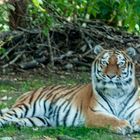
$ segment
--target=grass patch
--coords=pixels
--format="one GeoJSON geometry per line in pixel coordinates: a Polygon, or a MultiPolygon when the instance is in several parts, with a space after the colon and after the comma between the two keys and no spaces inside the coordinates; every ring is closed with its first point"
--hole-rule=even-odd
{"type": "Polygon", "coordinates": [[[46,137],[49,137],[53,139],[51,140],[55,140],[58,137],[63,137],[67,136],[80,140],[114,140],[120,140],[120,136],[115,135],[108,131],[109,130],[103,129],[87,128],[83,127],[71,128],[65,128],[61,127],[55,128],[21,128],[20,130],[16,128],[13,126],[7,126],[4,128],[0,128],[0,137],[4,137],[8,136],[14,138],[22,140],[23,139],[33,140],[42,139],[46,137]]]}

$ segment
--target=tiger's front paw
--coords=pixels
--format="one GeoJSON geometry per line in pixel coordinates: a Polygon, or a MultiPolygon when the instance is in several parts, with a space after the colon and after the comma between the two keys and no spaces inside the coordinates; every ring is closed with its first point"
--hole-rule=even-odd
{"type": "Polygon", "coordinates": [[[134,132],[140,132],[140,120],[138,121],[134,121],[132,125],[133,127],[134,132]]]}
{"type": "Polygon", "coordinates": [[[118,134],[126,135],[127,134],[131,134],[133,131],[133,129],[129,122],[125,120],[121,120],[123,121],[120,121],[119,126],[118,125],[115,129],[118,134]]]}

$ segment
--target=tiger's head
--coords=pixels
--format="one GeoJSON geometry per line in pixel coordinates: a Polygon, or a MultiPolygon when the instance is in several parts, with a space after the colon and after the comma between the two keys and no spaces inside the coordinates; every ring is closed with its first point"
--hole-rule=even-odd
{"type": "Polygon", "coordinates": [[[129,89],[130,87],[135,86],[135,67],[134,62],[133,62],[131,57],[129,56],[134,56],[136,53],[135,49],[131,48],[129,48],[125,51],[113,50],[105,50],[100,46],[96,46],[94,51],[97,55],[98,54],[94,61],[92,65],[92,82],[95,87],[99,89],[107,89],[111,88],[114,89],[121,88],[125,90],[125,89],[129,89]]]}

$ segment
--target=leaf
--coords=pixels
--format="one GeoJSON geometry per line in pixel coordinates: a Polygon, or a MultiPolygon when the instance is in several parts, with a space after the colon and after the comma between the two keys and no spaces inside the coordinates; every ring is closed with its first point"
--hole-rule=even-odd
{"type": "Polygon", "coordinates": [[[46,10],[39,5],[43,5],[43,4],[42,0],[32,0],[33,4],[39,9],[43,12],[46,12],[46,10]]]}
{"type": "Polygon", "coordinates": [[[15,11],[15,7],[11,4],[7,3],[7,6],[10,10],[15,11]]]}

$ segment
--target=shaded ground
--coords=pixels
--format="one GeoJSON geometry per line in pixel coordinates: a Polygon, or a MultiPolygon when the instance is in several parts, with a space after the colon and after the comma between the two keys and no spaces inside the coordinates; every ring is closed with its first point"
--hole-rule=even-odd
{"type": "MultiPolygon", "coordinates": [[[[1,75],[0,78],[0,108],[7,107],[11,106],[16,99],[18,97],[24,92],[40,87],[46,85],[58,84],[73,85],[79,83],[86,83],[90,82],[90,73],[82,72],[78,73],[78,72],[47,72],[37,71],[39,72],[31,71],[27,71],[29,72],[17,74],[15,77],[15,73],[11,73],[8,75],[1,75]]],[[[139,135],[127,136],[121,136],[113,134],[107,130],[105,129],[98,129],[92,128],[94,129],[86,128],[64,128],[62,127],[54,129],[55,128],[23,128],[19,130],[19,129],[13,126],[7,126],[3,128],[0,128],[0,140],[20,140],[51,140],[103,140],[140,140],[140,136],[139,135]]]]}

